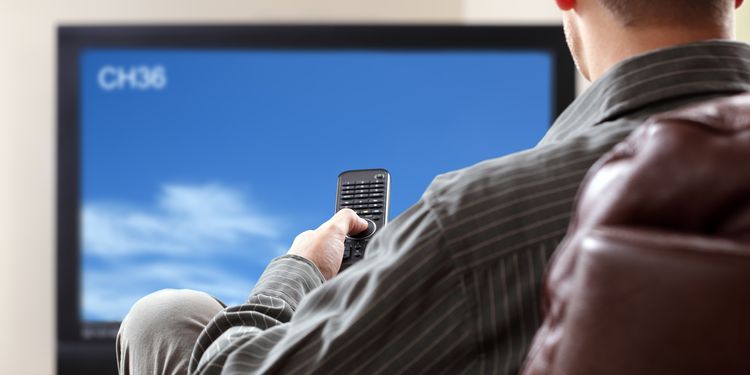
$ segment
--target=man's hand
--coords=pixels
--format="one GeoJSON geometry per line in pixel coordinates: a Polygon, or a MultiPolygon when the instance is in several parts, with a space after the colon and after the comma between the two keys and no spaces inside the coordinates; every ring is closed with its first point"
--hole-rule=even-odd
{"type": "Polygon", "coordinates": [[[329,220],[313,231],[306,231],[296,237],[288,253],[306,258],[314,263],[328,281],[339,273],[342,261],[346,234],[356,234],[368,229],[367,221],[361,218],[351,209],[343,209],[337,213],[329,220]]]}

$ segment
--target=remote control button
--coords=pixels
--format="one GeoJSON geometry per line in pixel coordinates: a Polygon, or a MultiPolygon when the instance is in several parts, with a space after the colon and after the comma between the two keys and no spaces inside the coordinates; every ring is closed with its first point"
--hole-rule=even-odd
{"type": "Polygon", "coordinates": [[[372,210],[372,213],[377,215],[378,214],[382,214],[382,210],[378,209],[374,210],[372,210]]]}
{"type": "Polygon", "coordinates": [[[349,237],[349,238],[357,240],[365,239],[371,237],[375,232],[377,228],[376,224],[371,220],[365,219],[368,223],[368,228],[365,230],[357,234],[347,236],[349,237]]]}
{"type": "Polygon", "coordinates": [[[342,195],[341,198],[345,200],[355,198],[355,196],[353,195],[342,195]]]}
{"type": "Polygon", "coordinates": [[[381,198],[385,195],[382,193],[373,193],[375,194],[371,194],[369,195],[373,198],[381,198]]]}
{"type": "Polygon", "coordinates": [[[372,199],[371,198],[370,203],[383,203],[383,199],[372,199]]]}
{"type": "Polygon", "coordinates": [[[345,249],[343,256],[344,259],[346,259],[350,258],[351,254],[350,250],[349,249],[345,249]]]}
{"type": "Polygon", "coordinates": [[[371,214],[371,211],[369,210],[362,210],[358,213],[362,214],[366,214],[364,215],[371,214]]]}
{"type": "Polygon", "coordinates": [[[382,208],[382,204],[371,204],[366,206],[369,208],[382,208]]]}
{"type": "Polygon", "coordinates": [[[385,178],[385,174],[379,173],[374,176],[375,179],[383,179],[385,178]]]}

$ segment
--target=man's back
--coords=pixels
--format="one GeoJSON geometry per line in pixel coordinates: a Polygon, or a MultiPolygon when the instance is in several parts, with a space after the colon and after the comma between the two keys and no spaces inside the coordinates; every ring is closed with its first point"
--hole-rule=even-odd
{"type": "Polygon", "coordinates": [[[437,177],[420,201],[372,240],[368,259],[300,299],[306,291],[288,280],[292,274],[313,285],[322,281],[301,262],[281,261],[271,264],[252,294],[249,303],[218,315],[199,338],[191,371],[212,373],[210,364],[226,370],[273,372],[429,372],[516,373],[542,317],[538,306],[541,281],[546,263],[567,229],[575,194],[586,170],[604,153],[621,140],[650,115],[698,101],[750,90],[750,46],[729,42],[705,42],[665,50],[638,57],[618,65],[570,107],[537,148],[437,177]],[[261,330],[237,329],[256,319],[263,319],[261,330]]]}

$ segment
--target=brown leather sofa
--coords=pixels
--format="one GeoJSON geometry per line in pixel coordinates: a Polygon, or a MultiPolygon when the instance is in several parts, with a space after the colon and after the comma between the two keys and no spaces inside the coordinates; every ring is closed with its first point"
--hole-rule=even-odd
{"type": "Polygon", "coordinates": [[[524,375],[559,374],[750,374],[750,94],[706,103],[656,117],[640,128],[595,165],[583,185],[568,235],[557,251],[545,281],[545,322],[536,337],[523,371],[524,375]]]}

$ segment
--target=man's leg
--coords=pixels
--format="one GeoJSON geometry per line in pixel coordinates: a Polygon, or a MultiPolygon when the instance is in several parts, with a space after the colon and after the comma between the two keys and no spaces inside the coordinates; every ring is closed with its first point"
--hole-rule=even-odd
{"type": "Polygon", "coordinates": [[[208,294],[190,290],[163,290],[144,297],[135,304],[123,321],[119,330],[116,344],[118,368],[121,375],[159,374],[157,375],[187,374],[191,354],[197,338],[211,318],[224,308],[222,304],[208,294]]]}

